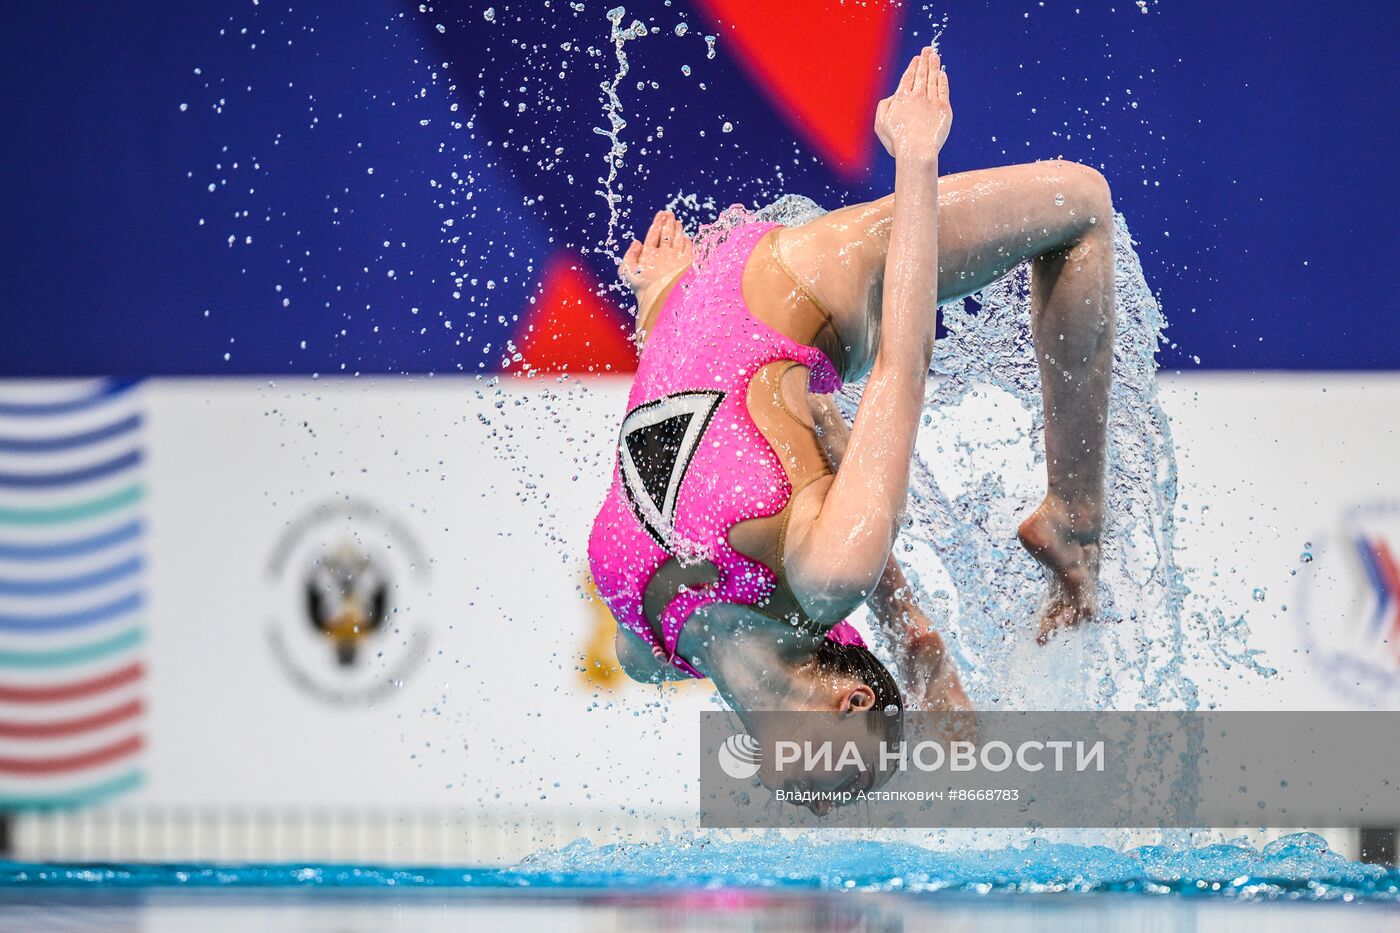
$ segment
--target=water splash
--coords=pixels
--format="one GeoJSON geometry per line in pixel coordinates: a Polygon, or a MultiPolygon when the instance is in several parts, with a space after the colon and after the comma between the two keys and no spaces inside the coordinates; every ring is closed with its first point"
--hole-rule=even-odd
{"type": "MultiPolygon", "coordinates": [[[[977,467],[978,455],[1017,460],[1006,448],[1019,448],[1022,462],[1044,470],[1043,421],[1039,373],[1031,340],[1030,273],[1026,263],[971,299],[942,308],[946,332],[934,352],[933,370],[941,377],[925,399],[925,424],[954,431],[990,406],[998,411],[981,417],[1001,425],[960,443],[957,455],[937,457],[923,437],[913,469],[907,541],[929,545],[956,593],[958,614],[943,620],[978,700],[1023,709],[1052,704],[1061,708],[1196,708],[1197,688],[1184,670],[1182,610],[1186,589],[1175,555],[1176,462],[1169,423],[1157,397],[1155,353],[1166,321],[1145,280],[1124,219],[1115,216],[1114,273],[1118,321],[1108,427],[1107,518],[1101,556],[1100,620],[1045,650],[1031,645],[1042,585],[1040,567],[1015,543],[1015,523],[1040,501],[1044,479],[1016,482],[1015,470],[990,471],[977,467]]],[[[845,402],[852,411],[859,394],[850,392],[845,402]]],[[[927,569],[915,561],[915,575],[927,569]]]]}
{"type": "Polygon", "coordinates": [[[788,226],[796,226],[821,216],[827,212],[810,199],[799,195],[787,194],[767,205],[751,210],[740,204],[733,204],[721,211],[710,224],[701,224],[693,242],[693,262],[697,269],[703,269],[713,254],[736,228],[751,222],[767,222],[778,223],[788,226]]]}
{"type": "Polygon", "coordinates": [[[1197,848],[1151,845],[1120,851],[1107,847],[1044,842],[994,849],[940,851],[905,843],[851,839],[817,841],[809,835],[795,840],[773,832],[758,840],[729,841],[687,833],[661,843],[598,845],[583,841],[529,857],[516,868],[518,872],[555,879],[644,879],[652,885],[926,892],[955,890],[968,893],[1127,892],[1216,896],[1250,899],[1289,897],[1308,899],[1400,899],[1400,871],[1353,862],[1330,850],[1322,837],[1306,832],[1283,837],[1259,849],[1239,844],[1216,844],[1197,848]]]}
{"type": "Polygon", "coordinates": [[[938,851],[910,844],[855,840],[788,839],[775,832],[757,840],[730,841],[685,833],[658,843],[596,845],[585,840],[530,856],[514,868],[440,868],[337,864],[36,864],[0,862],[0,890],[74,888],[108,891],[160,889],[428,889],[466,893],[524,889],[540,892],[752,889],[992,893],[1109,892],[1230,898],[1394,902],[1400,899],[1400,870],[1352,862],[1328,848],[1322,837],[1307,833],[1292,834],[1258,849],[1246,845],[1222,844],[1199,847],[1144,846],[1119,852],[1109,847],[1040,842],[997,849],[938,851]]]}
{"type": "MultiPolygon", "coordinates": [[[[1186,598],[1189,592],[1176,553],[1177,468],[1170,425],[1158,397],[1155,355],[1167,321],[1147,284],[1124,218],[1115,216],[1115,294],[1118,320],[1108,430],[1107,519],[1101,557],[1100,620],[1043,648],[1033,642],[1043,584],[1040,566],[1016,543],[1015,526],[1040,500],[1044,489],[1043,418],[1039,371],[1031,339],[1030,272],[1026,263],[970,299],[941,308],[946,334],[938,342],[911,483],[907,524],[897,545],[923,604],[946,635],[977,705],[1007,708],[1197,708],[1198,687],[1187,673],[1186,598]]],[[[735,204],[699,232],[695,261],[700,265],[736,226],[754,220],[800,225],[825,212],[809,199],[791,194],[753,212],[735,204]]],[[[1197,613],[1193,621],[1201,627],[1215,663],[1267,673],[1248,646],[1248,627],[1197,613]]],[[[863,386],[845,389],[839,401],[848,417],[853,417],[863,386]]]]}
{"type": "Polygon", "coordinates": [[[597,193],[602,196],[608,207],[609,216],[605,236],[597,251],[609,256],[614,263],[622,261],[616,234],[620,218],[621,193],[618,178],[628,147],[620,136],[628,124],[623,115],[623,105],[618,92],[619,86],[630,70],[630,64],[625,48],[627,41],[647,36],[647,27],[640,21],[635,19],[624,29],[622,22],[626,16],[626,8],[618,6],[607,12],[617,66],[611,79],[598,85],[603,93],[603,112],[608,121],[608,128],[594,127],[594,132],[607,138],[611,146],[605,156],[607,174],[599,180],[602,187],[597,193]]]}
{"type": "MultiPolygon", "coordinates": [[[[975,698],[1015,708],[1198,708],[1200,694],[1186,671],[1193,643],[1214,664],[1267,677],[1275,674],[1249,646],[1249,628],[1242,618],[1229,622],[1216,606],[1188,611],[1189,590],[1176,550],[1177,465],[1170,424],[1158,397],[1156,355],[1167,321],[1146,280],[1124,217],[1114,217],[1114,265],[1117,324],[1107,446],[1107,519],[1101,556],[1100,619],[1045,651],[1030,645],[1042,572],[1014,542],[1015,522],[1038,503],[1043,489],[1043,419],[1039,375],[1030,334],[1030,269],[1026,263],[967,302],[942,308],[947,334],[935,351],[933,371],[943,377],[925,400],[925,424],[941,421],[952,431],[965,430],[970,415],[985,409],[987,397],[1000,395],[1024,416],[961,446],[962,473],[976,476],[957,496],[945,492],[947,464],[936,464],[922,441],[914,470],[907,541],[928,543],[956,593],[959,613],[945,617],[955,650],[970,669],[975,698]],[[975,473],[977,455],[1004,455],[1005,447],[1021,447],[1035,467],[1032,479],[1013,490],[1015,471],[975,473]]],[[[853,412],[856,397],[848,394],[846,405],[853,412]]]]}

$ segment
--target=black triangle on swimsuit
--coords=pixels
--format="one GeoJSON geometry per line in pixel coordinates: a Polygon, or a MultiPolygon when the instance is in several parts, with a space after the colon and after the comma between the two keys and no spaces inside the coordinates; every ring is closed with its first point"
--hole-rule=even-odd
{"type": "Polygon", "coordinates": [[[672,474],[679,459],[685,432],[695,416],[690,412],[668,418],[656,424],[637,427],[624,439],[630,455],[640,475],[645,493],[658,512],[663,512],[666,492],[672,474]]]}
{"type": "Polygon", "coordinates": [[[674,529],[676,502],[689,465],[712,416],[724,395],[719,391],[695,391],[666,396],[634,408],[624,419],[619,446],[619,464],[624,487],[637,518],[658,543],[669,550],[669,539],[674,529]]]}

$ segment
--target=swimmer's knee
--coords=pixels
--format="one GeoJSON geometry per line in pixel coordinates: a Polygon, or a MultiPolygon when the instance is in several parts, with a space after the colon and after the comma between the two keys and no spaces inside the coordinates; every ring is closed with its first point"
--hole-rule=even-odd
{"type": "Polygon", "coordinates": [[[1066,160],[1052,160],[1049,164],[1057,195],[1063,195],[1068,209],[1072,211],[1077,223],[1072,225],[1075,239],[1090,238],[1095,232],[1108,237],[1112,228],[1112,192],[1108,181],[1101,171],[1091,166],[1066,160]]]}
{"type": "Polygon", "coordinates": [[[1100,170],[1084,164],[1066,161],[1061,163],[1066,177],[1072,189],[1077,212],[1088,222],[1090,228],[1111,229],[1112,212],[1112,193],[1108,180],[1100,170]]]}

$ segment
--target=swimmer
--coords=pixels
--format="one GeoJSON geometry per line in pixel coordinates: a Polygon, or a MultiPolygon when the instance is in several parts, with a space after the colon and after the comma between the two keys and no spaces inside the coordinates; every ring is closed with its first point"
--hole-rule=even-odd
{"type": "MultiPolygon", "coordinates": [[[[740,717],[757,710],[823,710],[863,723],[873,741],[897,732],[903,707],[958,711],[969,706],[952,659],[914,598],[892,551],[903,513],[935,335],[937,305],[973,294],[1028,259],[1032,265],[1033,334],[1043,383],[1048,481],[1044,501],[1020,524],[1019,541],[1045,568],[1050,587],[1035,634],[1042,641],[1093,616],[1104,503],[1105,428],[1114,331],[1112,213],[1108,185],[1093,168],[1056,160],[938,177],[939,154],[952,123],[947,76],[932,46],[912,59],[893,94],[878,104],[874,131],[896,163],[895,192],[879,200],[842,207],[797,227],[750,221],[735,227],[696,267],[691,240],[671,212],[658,212],[644,240],[632,242],[618,271],[636,295],[640,360],[621,428],[614,480],[589,537],[589,561],[599,593],[619,622],[618,657],[629,676],[644,682],[707,676],[740,717]],[[845,619],[864,603],[891,639],[903,690],[845,619]],[[831,397],[844,382],[865,378],[867,384],[849,429],[831,397]]],[[[837,774],[823,791],[850,783],[837,774]]]]}

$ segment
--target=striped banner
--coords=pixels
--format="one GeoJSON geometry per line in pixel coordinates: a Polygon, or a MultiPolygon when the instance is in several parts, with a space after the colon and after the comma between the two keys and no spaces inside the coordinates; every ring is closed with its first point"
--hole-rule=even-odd
{"type": "Polygon", "coordinates": [[[145,609],[145,551],[142,412],[135,380],[0,383],[0,810],[78,806],[140,785],[144,732],[143,614],[145,609]]]}

